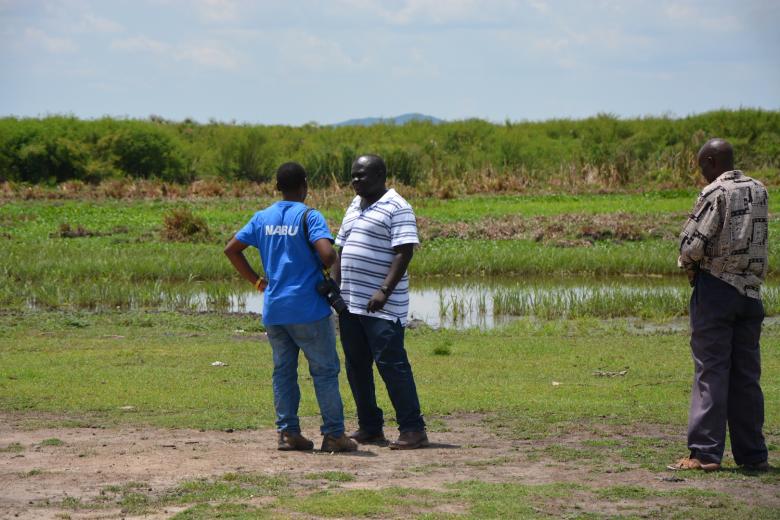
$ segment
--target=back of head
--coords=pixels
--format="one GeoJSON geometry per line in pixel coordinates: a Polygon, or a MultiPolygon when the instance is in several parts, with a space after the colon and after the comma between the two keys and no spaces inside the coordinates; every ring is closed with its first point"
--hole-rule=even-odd
{"type": "Polygon", "coordinates": [[[291,193],[296,191],[306,184],[306,171],[299,163],[293,162],[288,162],[281,165],[278,169],[276,175],[277,188],[283,193],[291,193]]]}
{"type": "Polygon", "coordinates": [[[718,138],[714,138],[707,141],[700,149],[697,157],[699,165],[708,180],[712,180],[723,172],[734,170],[734,154],[732,145],[724,139],[718,138]]]}

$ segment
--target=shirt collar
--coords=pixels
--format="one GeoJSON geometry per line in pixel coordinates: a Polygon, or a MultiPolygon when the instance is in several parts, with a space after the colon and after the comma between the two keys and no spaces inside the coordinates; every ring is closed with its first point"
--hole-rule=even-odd
{"type": "Polygon", "coordinates": [[[743,176],[742,171],[738,170],[733,170],[729,171],[726,171],[716,178],[717,181],[733,180],[743,176]]]}
{"type": "MultiPolygon", "coordinates": [[[[385,194],[376,201],[361,211],[365,211],[375,206],[380,203],[390,199],[397,195],[397,192],[392,188],[388,188],[385,194]]],[[[353,203],[359,211],[360,210],[361,196],[356,196],[353,203]]]]}

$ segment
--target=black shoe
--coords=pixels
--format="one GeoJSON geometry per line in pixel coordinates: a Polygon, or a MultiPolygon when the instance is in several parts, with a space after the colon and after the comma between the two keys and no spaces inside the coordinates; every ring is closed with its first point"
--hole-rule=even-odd
{"type": "Polygon", "coordinates": [[[767,472],[771,468],[767,460],[761,462],[749,464],[740,465],[740,469],[747,471],[758,472],[767,472]]]}
{"type": "Polygon", "coordinates": [[[430,444],[425,431],[414,431],[410,432],[402,432],[397,440],[390,443],[390,449],[395,450],[408,450],[426,447],[430,444]]]}
{"type": "Polygon", "coordinates": [[[278,450],[283,451],[305,451],[312,450],[314,445],[312,441],[304,437],[298,432],[292,432],[282,431],[279,432],[278,445],[278,450]]]}
{"type": "Polygon", "coordinates": [[[358,430],[347,435],[349,438],[361,444],[386,444],[387,440],[384,435],[383,430],[376,433],[369,432],[362,429],[358,429],[358,430]]]}

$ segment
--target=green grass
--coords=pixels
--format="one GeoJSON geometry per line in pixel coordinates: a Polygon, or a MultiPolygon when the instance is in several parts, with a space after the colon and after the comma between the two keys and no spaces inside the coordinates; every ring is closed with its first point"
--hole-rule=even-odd
{"type": "Polygon", "coordinates": [[[25,449],[19,442],[14,442],[0,448],[0,453],[22,453],[25,449]]]}
{"type": "Polygon", "coordinates": [[[735,500],[726,494],[688,487],[671,491],[659,491],[639,486],[619,486],[596,488],[575,484],[561,484],[527,485],[511,483],[489,483],[473,481],[464,481],[448,485],[446,491],[436,491],[393,487],[376,490],[323,490],[305,496],[279,499],[274,505],[259,509],[244,504],[198,505],[180,514],[177,519],[210,518],[207,514],[229,518],[282,518],[292,513],[328,518],[354,518],[377,517],[437,519],[450,518],[466,519],[507,518],[531,519],[555,517],[582,518],[602,518],[603,507],[610,503],[619,502],[621,513],[631,518],[647,516],[666,518],[734,518],[748,515],[752,518],[776,518],[768,507],[758,507],[735,500]]]}
{"type": "MultiPolygon", "coordinates": [[[[483,426],[505,439],[534,441],[516,456],[550,465],[585,464],[589,470],[588,485],[457,482],[442,490],[391,488],[364,490],[339,487],[360,477],[344,471],[304,472],[294,482],[289,475],[228,474],[183,482],[169,489],[151,491],[144,482],[105,487],[93,500],[69,498],[60,505],[77,511],[119,508],[131,516],[157,512],[167,506],[187,507],[176,518],[286,518],[292,516],[351,517],[496,518],[600,517],[604,510],[666,518],[772,518],[775,512],[732,496],[690,486],[669,492],[642,485],[597,486],[599,475],[640,469],[651,471],[681,455],[680,437],[687,415],[692,370],[687,332],[667,327],[666,319],[684,314],[689,290],[676,270],[674,241],[648,236],[636,242],[600,241],[566,248],[535,240],[462,240],[450,238],[425,241],[412,262],[412,276],[433,286],[456,278],[490,282],[487,275],[514,273],[523,277],[497,291],[497,312],[522,316],[504,328],[489,331],[408,329],[407,344],[423,408],[432,432],[447,430],[446,415],[479,413],[483,426]],[[594,276],[625,273],[677,274],[640,283],[594,276]],[[560,275],[585,273],[595,284],[584,292],[560,275]],[[532,274],[553,277],[562,289],[550,293],[544,280],[531,281],[532,274]],[[625,315],[650,319],[643,330],[625,315]],[[621,377],[597,377],[625,371],[621,377]],[[577,442],[575,432],[590,438],[577,442]],[[581,499],[596,506],[579,507],[581,499]]],[[[198,312],[194,296],[206,293],[211,309],[223,309],[246,290],[221,252],[225,239],[269,199],[209,199],[185,203],[208,222],[213,238],[205,243],[161,243],[162,215],[183,203],[152,201],[13,201],[0,206],[0,302],[0,411],[13,412],[23,427],[146,425],[180,428],[237,429],[273,426],[270,346],[260,339],[263,328],[256,316],[198,312]],[[69,239],[52,237],[63,223],[85,228],[99,236],[69,239]],[[26,309],[31,302],[40,306],[39,312],[26,309]],[[229,366],[211,367],[217,359],[229,366]]],[[[526,217],[621,212],[653,219],[684,218],[696,193],[688,191],[613,195],[468,197],[447,201],[428,199],[413,200],[418,215],[437,223],[465,222],[477,228],[489,219],[521,214],[526,217]]],[[[780,326],[769,323],[762,334],[763,387],[766,404],[765,431],[773,460],[780,440],[780,383],[773,376],[780,368],[780,326]]],[[[780,474],[745,475],[729,463],[717,475],[685,475],[697,485],[753,479],[757,486],[777,486],[780,474]]],[[[476,291],[466,299],[448,297],[440,305],[462,315],[474,307],[487,313],[487,294],[476,291]]],[[[462,462],[474,472],[514,462],[513,456],[489,457],[462,462]]],[[[319,414],[310,381],[302,380],[301,416],[319,414]]],[[[343,199],[322,208],[334,227],[343,215],[343,199]]],[[[778,312],[778,288],[770,282],[765,303],[770,314],[778,312]]],[[[412,467],[413,474],[447,470],[448,461],[412,467]]],[[[0,447],[7,458],[23,453],[28,447],[15,443],[0,447]]],[[[393,407],[379,385],[379,405],[388,411],[393,407]]],[[[344,398],[347,420],[354,421],[354,402],[344,398]]],[[[48,438],[38,444],[55,448],[64,441],[48,438]]],[[[774,246],[769,256],[772,269],[778,268],[774,246]]],[[[341,395],[351,395],[342,373],[341,395]]],[[[780,231],[779,221],[772,221],[771,232],[780,231]]]]}
{"type": "MultiPolygon", "coordinates": [[[[129,482],[122,485],[105,486],[96,497],[91,500],[76,499],[68,497],[60,502],[61,507],[67,509],[90,509],[95,510],[118,507],[123,514],[136,515],[144,515],[168,506],[199,504],[222,502],[232,503],[256,497],[271,496],[283,496],[289,493],[289,481],[284,477],[245,473],[227,473],[212,479],[200,479],[184,481],[172,488],[154,491],[148,484],[141,482],[129,482]]],[[[196,514],[205,508],[197,506],[191,510],[196,514]]],[[[182,518],[191,518],[186,515],[182,518]]]]}
{"type": "Polygon", "coordinates": [[[205,504],[199,504],[173,516],[172,519],[177,520],[211,520],[215,518],[234,520],[252,520],[279,519],[283,517],[270,511],[246,504],[238,503],[224,503],[219,505],[205,504]]]}
{"type": "Polygon", "coordinates": [[[325,480],[331,482],[350,482],[355,480],[355,476],[349,473],[344,472],[340,471],[327,471],[325,472],[311,473],[306,475],[306,478],[312,480],[325,480]]]}
{"type": "MultiPolygon", "coordinates": [[[[215,315],[183,315],[171,313],[24,313],[0,315],[0,348],[4,361],[0,369],[0,409],[35,412],[53,412],[99,423],[145,423],[163,426],[224,429],[272,426],[271,358],[268,343],[235,331],[258,326],[254,317],[215,315]],[[217,369],[210,365],[217,359],[229,365],[217,369]]],[[[423,328],[407,332],[407,342],[425,412],[433,416],[465,411],[496,413],[514,436],[541,435],[556,424],[605,417],[605,422],[683,424],[687,413],[691,368],[687,333],[641,334],[621,320],[607,322],[591,319],[555,322],[524,319],[496,331],[435,331],[423,328]],[[594,371],[625,371],[624,377],[595,377],[594,371]],[[434,349],[448,343],[452,345],[449,356],[437,355],[434,349]]],[[[780,369],[780,328],[766,326],[763,338],[763,365],[766,375],[780,369]]],[[[780,386],[772,377],[763,380],[767,406],[767,427],[771,432],[778,428],[780,386]]],[[[311,385],[303,384],[302,415],[317,415],[311,385]]],[[[381,407],[391,408],[386,396],[380,391],[381,407]]],[[[354,414],[353,403],[346,399],[346,414],[354,414]]],[[[342,393],[349,395],[348,387],[342,381],[342,393]]]]}
{"type": "MultiPolygon", "coordinates": [[[[0,222],[3,226],[0,251],[0,277],[7,282],[0,286],[0,304],[3,308],[86,309],[98,310],[117,309],[198,310],[204,294],[209,309],[224,310],[231,301],[240,301],[251,288],[240,279],[222,253],[223,243],[259,209],[274,199],[251,200],[226,198],[188,201],[26,201],[0,205],[0,222]],[[165,242],[160,238],[165,214],[184,205],[207,221],[213,237],[208,243],[165,242]],[[97,236],[61,239],[57,234],[61,224],[83,227],[97,236]]],[[[659,274],[682,278],[676,265],[676,240],[649,235],[640,241],[597,240],[593,242],[573,242],[574,248],[527,238],[508,240],[439,238],[424,241],[411,263],[410,272],[414,280],[432,277],[472,279],[498,275],[528,276],[659,274]]],[[[560,215],[565,222],[571,214],[606,214],[617,211],[641,216],[651,224],[655,215],[675,215],[681,224],[694,199],[694,192],[657,192],[653,193],[567,196],[476,196],[446,201],[431,199],[413,200],[418,214],[434,222],[467,222],[476,229],[493,217],[513,215],[560,215]]],[[[660,294],[636,311],[642,316],[675,315],[680,311],[679,296],[669,299],[660,294]]],[[[323,208],[335,233],[343,214],[345,201],[339,200],[323,208]]],[[[770,243],[770,271],[776,271],[780,257],[770,243]]],[[[259,270],[259,258],[255,250],[249,252],[249,259],[259,270]]],[[[780,232],[778,221],[770,222],[770,232],[780,232]]],[[[611,308],[626,309],[619,300],[611,308]]],[[[562,302],[554,301],[548,307],[556,307],[562,302]]],[[[610,313],[593,313],[607,318],[610,313]]]]}
{"type": "MultiPolygon", "coordinates": [[[[477,195],[450,200],[430,198],[412,202],[416,215],[444,222],[457,221],[473,221],[488,217],[500,217],[518,215],[527,217],[548,216],[576,213],[598,214],[603,213],[624,213],[640,215],[651,215],[667,213],[686,213],[690,211],[697,196],[696,190],[654,191],[646,193],[627,193],[560,195],[477,195]]],[[[773,202],[773,210],[778,207],[778,203],[773,202]]]]}
{"type": "Polygon", "coordinates": [[[49,438],[41,441],[39,444],[41,446],[60,447],[65,445],[64,441],[61,440],[57,438],[49,438]]]}

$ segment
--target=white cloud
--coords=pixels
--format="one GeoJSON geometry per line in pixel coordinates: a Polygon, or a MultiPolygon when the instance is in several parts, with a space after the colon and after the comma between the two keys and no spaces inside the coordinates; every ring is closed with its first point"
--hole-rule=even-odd
{"type": "Polygon", "coordinates": [[[679,21],[688,21],[694,16],[695,12],[692,6],[684,3],[670,3],[665,6],[664,13],[668,19],[679,21]]]}
{"type": "Polygon", "coordinates": [[[239,8],[236,2],[232,0],[197,0],[197,9],[200,16],[203,20],[214,22],[227,22],[239,20],[239,8]]]}
{"type": "Polygon", "coordinates": [[[217,42],[208,42],[182,43],[174,45],[144,36],[139,36],[115,41],[110,45],[112,49],[129,52],[143,52],[182,62],[189,62],[209,68],[234,69],[240,65],[241,60],[233,53],[220,47],[217,42]]]}
{"type": "MultiPolygon", "coordinates": [[[[387,22],[398,25],[409,25],[415,23],[425,23],[444,24],[450,22],[473,22],[500,21],[507,13],[512,11],[516,3],[509,0],[411,0],[393,1],[371,0],[339,0],[341,4],[360,10],[372,12],[387,22]]],[[[545,3],[537,1],[539,5],[545,3]]]]}
{"type": "Polygon", "coordinates": [[[536,11],[542,14],[548,14],[550,7],[548,2],[544,0],[529,0],[529,5],[536,11]]]}
{"type": "Polygon", "coordinates": [[[570,42],[567,38],[554,38],[542,37],[533,39],[532,44],[535,49],[542,51],[549,51],[556,52],[564,49],[568,47],[570,42]]]}
{"type": "Polygon", "coordinates": [[[236,69],[239,65],[240,60],[235,55],[216,46],[205,44],[197,44],[195,45],[184,45],[177,48],[174,55],[177,59],[189,61],[209,68],[236,69]]]}
{"type": "Polygon", "coordinates": [[[696,5],[686,2],[675,2],[666,4],[663,10],[666,19],[675,23],[685,24],[691,27],[699,27],[708,30],[722,32],[735,32],[743,29],[743,25],[738,16],[726,14],[720,15],[721,11],[714,8],[709,12],[705,9],[701,9],[696,5]]]}
{"type": "Polygon", "coordinates": [[[312,34],[299,31],[290,31],[280,37],[280,48],[282,60],[286,63],[295,63],[307,69],[316,71],[358,67],[365,64],[364,60],[354,59],[346,53],[339,43],[323,39],[312,34]]]}
{"type": "Polygon", "coordinates": [[[43,31],[37,28],[27,28],[24,33],[24,39],[26,43],[42,47],[46,50],[53,53],[72,53],[78,50],[77,44],[68,38],[63,38],[50,35],[43,31]]]}
{"type": "Polygon", "coordinates": [[[155,54],[162,54],[170,51],[171,47],[169,44],[144,36],[137,36],[119,40],[116,40],[111,43],[110,47],[114,49],[132,52],[149,52],[155,54]]]}
{"type": "Polygon", "coordinates": [[[426,78],[434,78],[439,76],[440,72],[439,68],[436,64],[429,61],[422,50],[418,48],[410,48],[405,58],[401,63],[390,67],[391,75],[396,78],[415,78],[419,79],[426,78]]]}
{"type": "Polygon", "coordinates": [[[120,24],[112,20],[89,13],[85,13],[81,18],[80,24],[80,29],[87,32],[93,32],[110,34],[113,33],[119,33],[124,31],[124,27],[120,24]]]}

